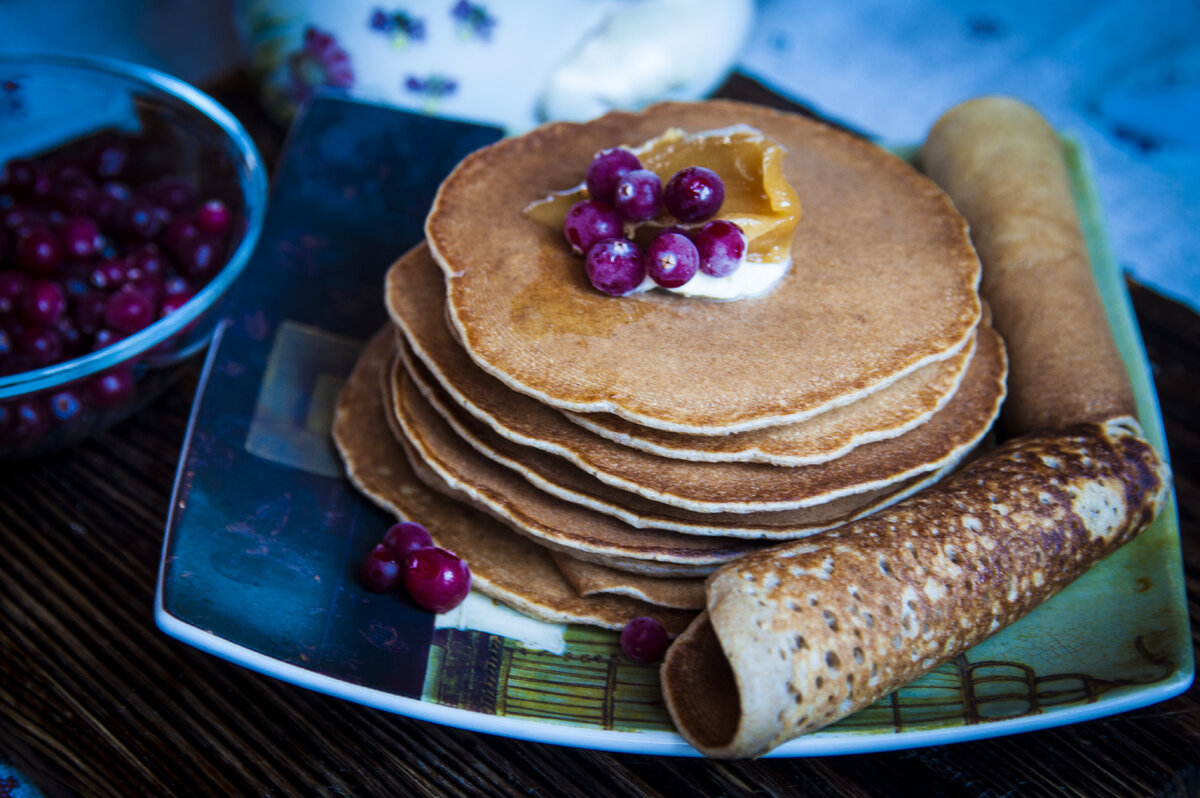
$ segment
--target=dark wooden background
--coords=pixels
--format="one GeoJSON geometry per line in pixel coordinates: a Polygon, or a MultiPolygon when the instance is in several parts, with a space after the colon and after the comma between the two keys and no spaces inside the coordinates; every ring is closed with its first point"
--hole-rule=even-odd
{"type": "MultiPolygon", "coordinates": [[[[1041,796],[1200,796],[1200,687],[1149,708],[1068,727],[970,743],[878,754],[733,763],[597,752],[510,740],[414,721],[312,692],[240,668],[169,638],[156,628],[152,613],[163,526],[196,378],[196,369],[141,414],[77,448],[28,461],[0,465],[0,751],[48,795],[145,796],[185,795],[644,796],[1041,796]]],[[[1193,641],[1200,581],[1200,315],[1132,282],[1129,289],[1157,380],[1178,493],[1193,641]]],[[[277,154],[282,132],[264,119],[241,81],[234,80],[215,91],[250,127],[269,161],[277,154]]],[[[753,84],[735,78],[723,94],[769,102],[774,99],[753,84]]]]}

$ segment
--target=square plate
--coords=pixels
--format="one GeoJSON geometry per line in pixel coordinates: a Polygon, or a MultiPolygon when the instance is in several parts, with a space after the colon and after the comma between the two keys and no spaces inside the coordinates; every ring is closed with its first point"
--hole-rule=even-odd
{"type": "MultiPolygon", "coordinates": [[[[657,670],[622,657],[616,632],[536,622],[476,594],[449,615],[432,616],[397,596],[371,594],[359,586],[356,567],[393,521],[346,482],[328,434],[335,399],[364,342],[387,319],[381,301],[383,276],[392,258],[419,242],[425,214],[439,181],[463,155],[500,137],[499,130],[333,98],[318,98],[302,112],[284,149],[260,246],[238,287],[232,311],[210,347],[183,449],[166,531],[156,602],[156,621],[167,634],[223,658],[289,682],[410,717],[510,737],[623,752],[698,755],[673,730],[659,692],[657,670]]],[[[1174,493],[1168,507],[1149,529],[1021,621],[878,703],[826,729],[779,746],[769,756],[859,753],[984,738],[1096,718],[1161,701],[1188,689],[1193,670],[1174,493]]],[[[1111,325],[1134,384],[1143,426],[1160,452],[1167,450],[1149,368],[1124,284],[1108,248],[1084,152],[1069,138],[1065,144],[1095,271],[1111,325]]]]}

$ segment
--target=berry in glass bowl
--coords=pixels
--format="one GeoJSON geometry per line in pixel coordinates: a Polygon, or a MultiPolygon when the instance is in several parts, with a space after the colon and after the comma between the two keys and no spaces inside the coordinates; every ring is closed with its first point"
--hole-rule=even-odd
{"type": "Polygon", "coordinates": [[[37,130],[37,141],[8,137],[0,151],[0,390],[0,460],[36,455],[75,443],[129,416],[178,378],[183,363],[205,346],[219,317],[221,302],[243,269],[260,234],[267,197],[266,173],[255,147],[237,120],[209,97],[181,81],[143,67],[93,57],[0,55],[0,79],[15,85],[27,101],[18,109],[22,130],[37,130]],[[188,240],[187,257],[179,257],[175,239],[188,240]]]}

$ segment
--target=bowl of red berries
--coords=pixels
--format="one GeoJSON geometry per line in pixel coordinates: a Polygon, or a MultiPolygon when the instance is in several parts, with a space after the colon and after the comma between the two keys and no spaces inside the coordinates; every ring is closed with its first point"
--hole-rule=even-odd
{"type": "Polygon", "coordinates": [[[239,122],[214,100],[188,84],[149,68],[109,60],[77,57],[0,55],[0,460],[36,455],[75,443],[129,416],[178,378],[182,365],[205,347],[220,316],[220,306],[246,264],[260,234],[267,201],[267,174],[256,148],[239,122]]]}

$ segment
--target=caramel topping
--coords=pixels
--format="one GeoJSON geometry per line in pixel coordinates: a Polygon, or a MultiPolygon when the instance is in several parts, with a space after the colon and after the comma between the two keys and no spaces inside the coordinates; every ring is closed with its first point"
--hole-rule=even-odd
{"type": "MultiPolygon", "coordinates": [[[[717,172],[725,185],[725,199],[718,216],[738,224],[748,236],[747,260],[759,262],[781,261],[789,256],[793,234],[801,214],[800,202],[783,175],[782,163],[785,150],[752,128],[740,126],[690,135],[674,128],[632,150],[646,168],[656,173],[665,185],[678,170],[688,166],[702,166],[717,172]]],[[[554,194],[527,207],[524,213],[534,220],[561,229],[569,207],[588,196],[586,188],[581,185],[573,189],[554,194]]],[[[679,224],[665,213],[646,223],[646,228],[659,228],[679,224]]]]}

